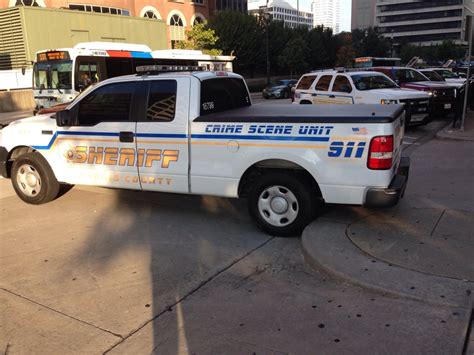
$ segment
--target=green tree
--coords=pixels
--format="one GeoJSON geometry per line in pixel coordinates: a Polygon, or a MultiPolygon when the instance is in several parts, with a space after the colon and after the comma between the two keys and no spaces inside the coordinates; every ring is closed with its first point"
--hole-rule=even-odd
{"type": "Polygon", "coordinates": [[[438,46],[437,47],[437,51],[436,55],[438,60],[441,61],[445,61],[449,59],[457,59],[461,58],[466,54],[466,50],[461,46],[460,45],[456,45],[453,41],[449,40],[445,40],[438,46]]]}
{"type": "Polygon", "coordinates": [[[377,28],[370,27],[364,30],[356,29],[352,31],[353,48],[354,48],[356,57],[374,56],[375,57],[385,57],[389,55],[391,44],[389,39],[382,36],[379,32],[377,28]]]}
{"type": "Polygon", "coordinates": [[[347,32],[343,32],[336,36],[338,48],[336,54],[336,61],[335,66],[340,67],[338,66],[347,67],[352,67],[354,59],[355,53],[352,44],[352,34],[347,32]]]}
{"type": "Polygon", "coordinates": [[[332,30],[329,28],[325,28],[322,26],[318,26],[311,30],[306,34],[305,39],[308,50],[306,54],[307,62],[312,69],[317,69],[326,68],[334,66],[335,56],[331,53],[332,47],[327,45],[332,39],[332,30]]]}
{"type": "Polygon", "coordinates": [[[211,18],[208,23],[208,27],[214,30],[218,38],[216,45],[219,48],[226,54],[232,54],[236,56],[234,66],[236,71],[244,71],[252,75],[256,68],[264,64],[264,40],[262,31],[258,25],[256,17],[238,12],[227,11],[223,11],[211,18]]]}
{"type": "Polygon", "coordinates": [[[212,55],[222,55],[222,50],[213,48],[215,45],[219,38],[216,35],[214,29],[208,28],[206,23],[200,23],[195,25],[186,31],[186,40],[177,42],[176,47],[178,49],[188,49],[201,50],[205,53],[212,55]]]}
{"type": "Polygon", "coordinates": [[[290,71],[291,77],[295,72],[298,73],[307,70],[308,65],[305,59],[305,54],[307,50],[306,43],[303,38],[299,37],[295,37],[289,41],[277,59],[280,67],[284,68],[290,71]]]}

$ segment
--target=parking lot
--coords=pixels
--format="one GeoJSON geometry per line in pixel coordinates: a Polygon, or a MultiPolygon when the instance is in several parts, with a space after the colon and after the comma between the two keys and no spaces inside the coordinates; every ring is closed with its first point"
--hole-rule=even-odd
{"type": "MultiPolygon", "coordinates": [[[[435,135],[450,121],[441,118],[425,126],[408,130],[404,140],[405,153],[413,160],[405,199],[393,209],[373,211],[358,207],[327,206],[324,213],[303,232],[303,247],[301,238],[278,238],[261,233],[247,215],[246,201],[212,197],[127,191],[77,186],[53,202],[38,206],[27,205],[17,198],[8,180],[0,179],[2,235],[0,242],[0,314],[5,315],[0,325],[0,351],[7,353],[135,353],[184,354],[375,353],[474,353],[473,339],[470,330],[472,320],[474,271],[471,259],[473,254],[474,188],[472,178],[474,171],[473,141],[444,139],[435,135]]],[[[289,100],[264,100],[254,95],[255,104],[287,104],[289,100]]]]}

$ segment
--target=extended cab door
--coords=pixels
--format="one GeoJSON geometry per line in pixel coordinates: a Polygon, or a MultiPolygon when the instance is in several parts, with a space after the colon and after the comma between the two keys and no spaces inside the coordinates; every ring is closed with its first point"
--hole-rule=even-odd
{"type": "Polygon", "coordinates": [[[188,123],[190,78],[168,78],[148,80],[144,82],[142,97],[144,101],[140,104],[141,110],[137,124],[136,137],[138,158],[137,160],[140,182],[143,190],[183,192],[189,192],[188,183],[188,166],[189,162],[188,149],[188,123]]]}
{"type": "Polygon", "coordinates": [[[59,181],[75,184],[81,184],[133,189],[140,189],[137,167],[135,161],[135,145],[134,136],[136,123],[131,119],[135,114],[137,96],[136,94],[137,82],[115,82],[98,87],[89,93],[71,108],[70,112],[75,118],[75,126],[59,127],[57,133],[56,140],[52,145],[52,150],[57,144],[58,158],[58,167],[55,171],[59,181]]]}

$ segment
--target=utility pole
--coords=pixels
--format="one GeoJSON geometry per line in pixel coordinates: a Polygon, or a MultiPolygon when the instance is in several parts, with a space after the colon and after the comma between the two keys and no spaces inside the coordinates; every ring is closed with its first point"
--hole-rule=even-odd
{"type": "Polygon", "coordinates": [[[267,81],[267,85],[271,84],[270,83],[270,67],[269,46],[269,31],[270,17],[269,10],[268,6],[269,0],[267,0],[266,3],[264,18],[265,19],[265,23],[266,51],[266,67],[267,81]]]}
{"type": "Polygon", "coordinates": [[[466,27],[470,30],[468,38],[469,43],[468,52],[467,60],[468,58],[468,64],[466,82],[466,88],[464,96],[464,101],[462,115],[461,126],[459,130],[464,131],[465,120],[467,108],[468,96],[468,92],[471,85],[470,84],[470,79],[471,57],[472,50],[473,32],[473,26],[472,15],[468,16],[466,16],[466,22],[468,22],[467,26],[466,27]]]}

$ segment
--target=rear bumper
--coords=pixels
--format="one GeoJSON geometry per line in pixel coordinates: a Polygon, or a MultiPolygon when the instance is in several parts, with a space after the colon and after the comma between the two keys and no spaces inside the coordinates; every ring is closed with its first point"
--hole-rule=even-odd
{"type": "Polygon", "coordinates": [[[5,147],[0,146],[0,176],[5,177],[3,178],[8,178],[7,164],[8,158],[8,152],[5,147]]]}
{"type": "Polygon", "coordinates": [[[402,157],[399,167],[388,188],[371,188],[367,189],[364,207],[375,208],[391,207],[397,204],[399,200],[403,197],[407,183],[409,174],[410,158],[408,157],[402,157]]]}

